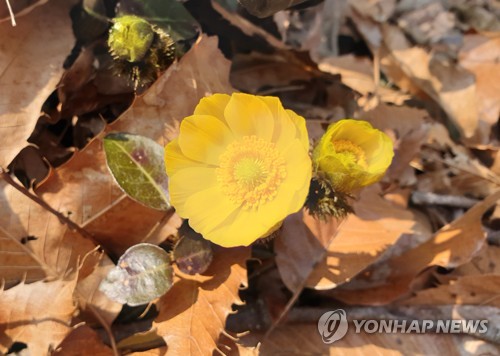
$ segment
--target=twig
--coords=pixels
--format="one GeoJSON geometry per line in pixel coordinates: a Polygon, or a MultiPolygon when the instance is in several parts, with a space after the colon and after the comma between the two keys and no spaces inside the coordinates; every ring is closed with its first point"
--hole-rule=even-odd
{"type": "Polygon", "coordinates": [[[411,199],[411,203],[418,205],[437,205],[453,207],[459,208],[463,208],[468,209],[480,201],[477,199],[468,198],[463,196],[447,195],[443,195],[437,194],[430,192],[423,192],[417,191],[412,194],[411,199]]]}
{"type": "Polygon", "coordinates": [[[9,13],[11,20],[11,25],[15,27],[17,25],[15,20],[15,16],[11,7],[10,1],[8,0],[6,0],[6,2],[9,13]]]}

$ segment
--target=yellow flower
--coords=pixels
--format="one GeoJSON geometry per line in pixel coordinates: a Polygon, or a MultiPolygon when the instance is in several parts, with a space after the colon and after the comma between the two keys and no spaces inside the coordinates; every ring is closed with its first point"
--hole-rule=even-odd
{"type": "Polygon", "coordinates": [[[372,127],[369,122],[350,119],[346,119],[330,125],[313,152],[313,158],[315,169],[326,174],[335,190],[345,193],[349,193],[358,188],[373,184],[382,178],[391,163],[394,154],[392,141],[386,134],[372,127]]]}
{"type": "Polygon", "coordinates": [[[202,99],[192,115],[182,121],[178,138],[169,143],[165,150],[166,169],[169,176],[169,187],[171,202],[180,216],[189,220],[191,227],[212,242],[227,247],[247,245],[277,229],[285,217],[301,209],[307,196],[312,172],[311,160],[308,154],[309,142],[304,119],[293,112],[283,108],[278,98],[236,93],[232,95],[216,94],[202,99]]]}

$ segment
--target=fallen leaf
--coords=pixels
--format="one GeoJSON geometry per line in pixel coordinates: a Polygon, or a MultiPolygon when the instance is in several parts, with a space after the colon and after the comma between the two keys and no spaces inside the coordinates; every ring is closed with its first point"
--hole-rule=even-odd
{"type": "Polygon", "coordinates": [[[500,99],[498,95],[500,91],[500,37],[488,38],[478,34],[464,36],[464,43],[459,55],[459,64],[474,74],[476,82],[477,91],[480,129],[484,130],[483,136],[489,137],[491,127],[497,123],[500,115],[500,99]]]}
{"type": "Polygon", "coordinates": [[[424,174],[419,176],[418,185],[418,190],[436,192],[443,194],[462,195],[468,195],[481,198],[491,194],[497,189],[500,184],[500,177],[482,163],[465,147],[456,143],[451,139],[445,126],[439,123],[434,122],[429,124],[426,146],[432,150],[423,150],[420,155],[420,160],[432,163],[422,167],[424,174]]]}
{"type": "Polygon", "coordinates": [[[362,57],[356,57],[352,54],[335,57],[328,57],[321,60],[318,64],[320,70],[333,74],[340,74],[342,82],[346,85],[360,93],[364,96],[369,96],[373,94],[378,96],[382,102],[391,103],[398,105],[402,105],[405,101],[410,99],[410,95],[382,86],[378,83],[375,83],[373,64],[370,59],[362,57]]]}
{"type": "Polygon", "coordinates": [[[500,275],[500,247],[495,245],[485,244],[480,250],[469,262],[458,267],[454,269],[453,273],[451,273],[451,276],[466,276],[475,275],[492,274],[496,274],[500,275]]]}
{"type": "Polygon", "coordinates": [[[364,16],[368,17],[375,21],[380,22],[386,22],[392,15],[395,10],[396,4],[396,0],[371,0],[369,1],[349,1],[349,4],[358,12],[364,16]]]}
{"type": "Polygon", "coordinates": [[[411,283],[418,273],[431,266],[440,266],[448,268],[454,268],[466,263],[480,250],[484,243],[485,235],[481,223],[481,217],[489,208],[497,202],[500,197],[500,191],[497,191],[472,207],[463,215],[448,225],[439,230],[431,239],[416,247],[390,259],[386,263],[385,271],[374,271],[369,269],[360,276],[360,281],[364,282],[365,288],[334,290],[335,297],[349,304],[385,304],[396,300],[409,292],[411,283]]]}
{"type": "MultiPolygon", "coordinates": [[[[402,355],[411,354],[434,355],[451,355],[463,353],[468,354],[495,354],[499,351],[495,345],[469,336],[434,334],[430,333],[424,334],[360,333],[354,333],[354,325],[350,323],[350,330],[344,338],[330,345],[323,343],[315,323],[308,324],[291,324],[278,328],[260,347],[259,354],[270,355],[278,354],[301,355],[344,355],[349,356],[357,352],[364,355],[402,355]]],[[[258,339],[259,334],[253,339],[251,335],[242,339],[248,343],[255,343],[254,339],[258,339]]]]}
{"type": "Polygon", "coordinates": [[[75,298],[79,301],[81,309],[88,311],[92,318],[110,325],[121,309],[121,305],[110,301],[97,290],[106,264],[110,264],[109,258],[94,251],[95,245],[76,231],[72,231],[54,215],[9,185],[4,180],[0,180],[0,251],[0,279],[4,281],[6,288],[22,281],[29,283],[43,280],[44,278],[57,279],[79,277],[75,290],[75,298]],[[95,267],[101,258],[102,267],[95,267]]]}
{"type": "Polygon", "coordinates": [[[452,304],[459,305],[488,305],[500,308],[500,275],[486,274],[480,275],[464,276],[452,281],[448,284],[439,285],[434,288],[430,288],[417,292],[415,296],[398,302],[399,305],[448,305],[452,304]]]}
{"type": "Polygon", "coordinates": [[[177,281],[169,292],[161,298],[157,304],[159,313],[153,325],[159,335],[163,337],[170,353],[177,355],[203,355],[212,354],[216,348],[219,335],[224,330],[226,318],[231,312],[231,304],[242,304],[238,293],[241,286],[246,286],[247,282],[245,261],[249,258],[249,248],[234,248],[221,250],[214,257],[213,262],[204,274],[177,281]]]}
{"type": "Polygon", "coordinates": [[[73,300],[73,294],[76,283],[76,278],[68,281],[58,280],[48,282],[40,281],[30,284],[22,283],[8,290],[0,292],[0,352],[5,353],[14,342],[24,342],[28,347],[30,354],[39,355],[45,355],[55,348],[71,331],[70,323],[75,307],[73,300]]]}
{"type": "Polygon", "coordinates": [[[2,144],[0,148],[0,167],[6,168],[15,156],[20,152],[22,148],[28,145],[27,140],[31,134],[40,115],[40,109],[45,100],[54,89],[63,71],[62,65],[65,57],[71,50],[74,40],[71,29],[70,18],[66,15],[74,1],[54,0],[35,9],[18,21],[18,25],[14,27],[8,22],[0,23],[0,29],[2,48],[0,55],[0,87],[9,89],[2,91],[2,98],[0,104],[0,135],[2,139],[2,144]],[[57,42],[52,39],[57,36],[57,42]]]}
{"type": "Polygon", "coordinates": [[[71,331],[66,337],[53,354],[55,356],[79,356],[85,354],[96,356],[114,356],[113,351],[108,346],[104,345],[100,337],[89,326],[83,325],[71,331]]]}
{"type": "Polygon", "coordinates": [[[276,262],[284,283],[292,291],[298,291],[306,278],[306,287],[318,289],[331,289],[349,280],[378,259],[388,247],[395,243],[401,235],[411,232],[414,224],[412,213],[405,209],[400,208],[384,200],[378,193],[376,189],[372,187],[363,191],[360,200],[354,203],[355,214],[351,215],[342,223],[333,218],[323,221],[314,218],[305,211],[300,212],[288,217],[284,222],[282,232],[275,242],[276,262]]]}
{"type": "Polygon", "coordinates": [[[281,34],[282,42],[298,51],[307,51],[313,61],[318,62],[323,58],[328,57],[335,57],[339,55],[339,44],[337,39],[341,31],[347,8],[347,0],[340,1],[310,2],[299,8],[278,12],[273,16],[275,24],[281,34]]]}
{"type": "Polygon", "coordinates": [[[80,312],[80,317],[85,320],[96,320],[100,323],[104,323],[110,326],[121,311],[123,305],[108,298],[104,293],[99,290],[99,286],[111,269],[116,267],[107,256],[103,255],[97,265],[92,265],[93,269],[86,275],[82,274],[85,264],[80,271],[79,278],[76,289],[75,297],[78,301],[80,312]]]}
{"type": "Polygon", "coordinates": [[[458,43],[461,38],[461,34],[456,28],[455,18],[454,14],[446,10],[442,2],[436,1],[432,1],[420,6],[415,6],[415,8],[404,12],[400,15],[397,21],[398,25],[407,33],[419,44],[426,45],[430,45],[452,43],[454,39],[458,43]]]}
{"type": "MultiPolygon", "coordinates": [[[[474,77],[471,73],[452,63],[433,57],[422,48],[418,47],[412,47],[398,28],[387,24],[382,26],[383,40],[385,51],[381,57],[382,70],[386,69],[392,65],[398,67],[411,81],[415,85],[440,104],[443,109],[453,121],[468,139],[474,135],[478,122],[476,87],[474,77]]],[[[392,73],[388,71],[389,76],[397,83],[392,73]]]]}
{"type": "Polygon", "coordinates": [[[69,230],[67,226],[61,223],[58,218],[0,179],[0,248],[2,252],[0,256],[0,277],[8,287],[22,280],[29,282],[38,281],[45,277],[54,278],[59,278],[76,273],[79,259],[94,249],[93,243],[74,231],[69,230]]]}
{"type": "Polygon", "coordinates": [[[153,349],[145,351],[140,352],[136,352],[129,354],[132,356],[162,356],[166,354],[168,349],[166,347],[162,347],[162,348],[153,349]]]}

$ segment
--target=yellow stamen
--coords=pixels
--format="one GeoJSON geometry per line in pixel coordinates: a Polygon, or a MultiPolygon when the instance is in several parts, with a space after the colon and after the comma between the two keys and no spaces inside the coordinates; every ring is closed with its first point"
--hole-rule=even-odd
{"type": "Polygon", "coordinates": [[[225,152],[221,155],[219,167],[217,170],[217,177],[218,181],[222,186],[225,194],[236,203],[241,205],[245,208],[256,208],[260,205],[271,200],[275,197],[278,188],[286,176],[286,171],[285,162],[276,148],[274,143],[268,142],[255,136],[246,136],[239,140],[234,142],[228,146],[225,152]]]}
{"type": "Polygon", "coordinates": [[[342,161],[355,163],[365,168],[367,167],[366,157],[363,149],[359,146],[348,140],[336,140],[332,142],[335,151],[337,155],[342,155],[342,161]]]}

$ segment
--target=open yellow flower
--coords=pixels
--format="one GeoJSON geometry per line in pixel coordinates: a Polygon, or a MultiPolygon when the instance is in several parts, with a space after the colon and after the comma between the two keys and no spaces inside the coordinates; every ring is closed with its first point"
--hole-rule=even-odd
{"type": "Polygon", "coordinates": [[[330,125],[313,152],[313,158],[315,169],[320,172],[326,174],[335,190],[345,193],[349,193],[358,188],[372,184],[381,179],[390,165],[394,154],[392,141],[386,134],[372,127],[369,122],[350,119],[346,119],[330,125]]]}
{"type": "Polygon", "coordinates": [[[304,119],[293,112],[283,108],[278,98],[235,93],[231,95],[217,94],[202,99],[192,115],[182,121],[178,138],[169,143],[165,150],[166,169],[169,176],[169,187],[171,202],[180,216],[189,220],[191,227],[212,242],[227,247],[247,245],[275,230],[286,216],[301,209],[307,196],[311,177],[311,161],[308,154],[309,142],[304,119]]]}

